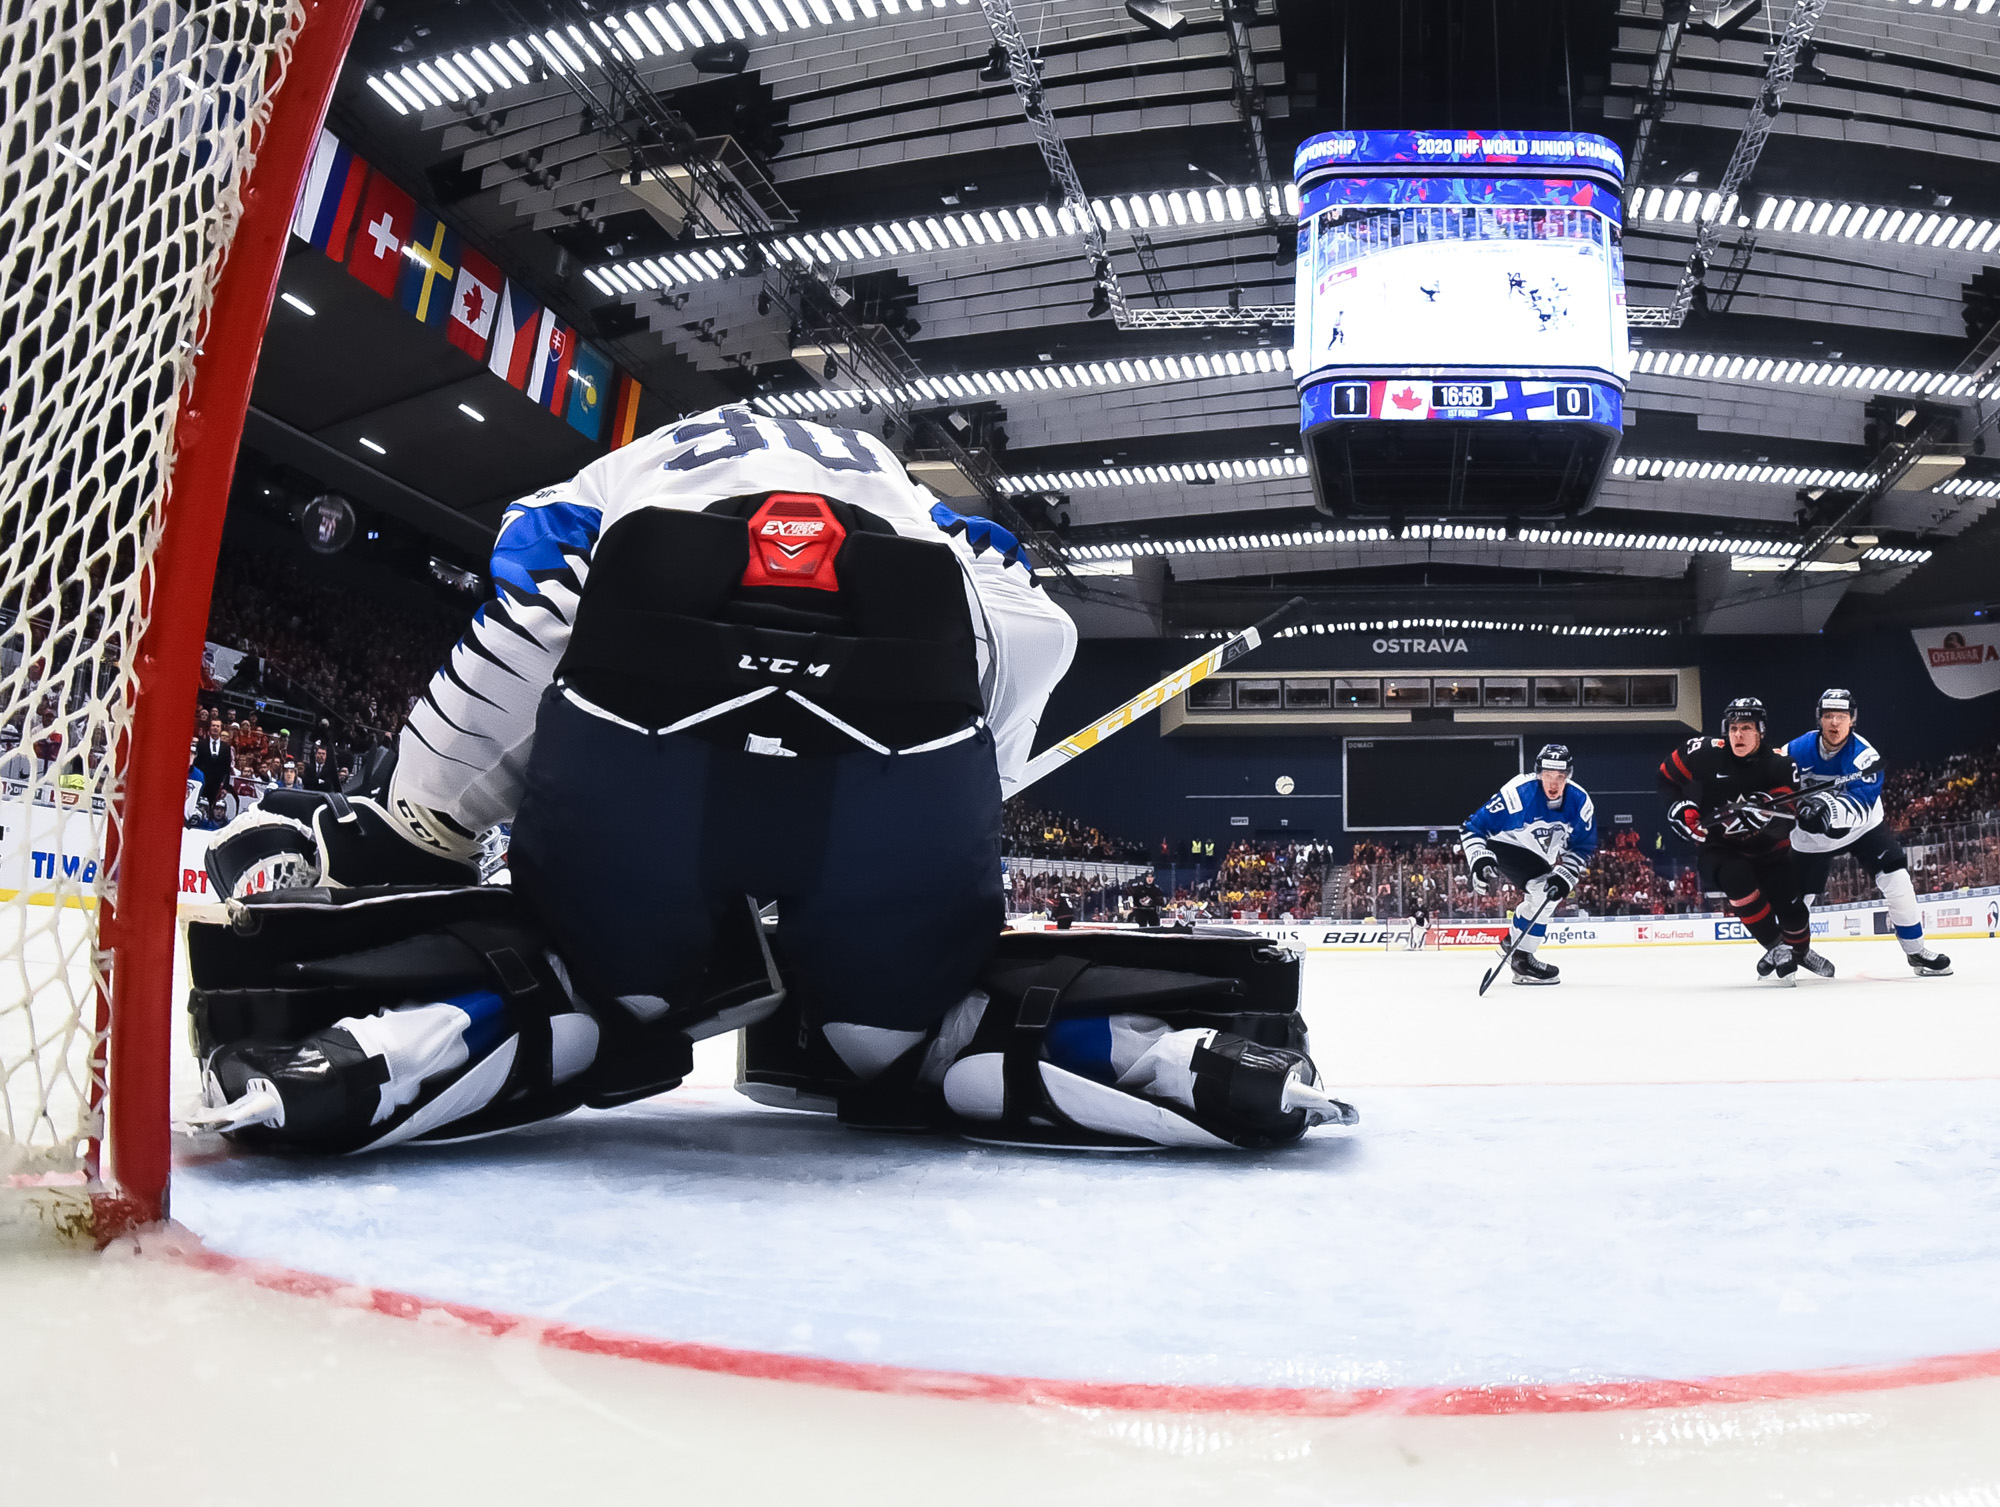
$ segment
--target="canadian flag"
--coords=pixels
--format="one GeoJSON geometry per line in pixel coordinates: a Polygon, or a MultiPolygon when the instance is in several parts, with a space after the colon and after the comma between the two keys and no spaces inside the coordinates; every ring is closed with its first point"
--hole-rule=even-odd
{"type": "Polygon", "coordinates": [[[503,278],[497,267],[486,257],[468,247],[462,247],[447,335],[451,341],[476,359],[483,358],[499,308],[503,278]]]}
{"type": "Polygon", "coordinates": [[[1428,383],[1409,378],[1386,382],[1378,381],[1370,383],[1370,417],[1395,420],[1428,418],[1430,410],[1428,383]]]}

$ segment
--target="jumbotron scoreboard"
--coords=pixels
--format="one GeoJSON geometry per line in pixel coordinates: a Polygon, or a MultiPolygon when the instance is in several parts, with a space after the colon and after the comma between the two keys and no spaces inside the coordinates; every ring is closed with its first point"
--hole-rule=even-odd
{"type": "Polygon", "coordinates": [[[1622,156],[1614,142],[1584,133],[1359,131],[1324,134],[1305,141],[1294,160],[1299,199],[1295,355],[1303,434],[1320,509],[1335,516],[1510,519],[1573,515],[1588,509],[1617,449],[1629,359],[1621,241],[1622,156]]]}

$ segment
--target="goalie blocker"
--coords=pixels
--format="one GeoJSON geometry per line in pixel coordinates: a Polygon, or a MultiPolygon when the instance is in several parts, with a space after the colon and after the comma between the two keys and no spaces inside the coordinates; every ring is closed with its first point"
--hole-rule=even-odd
{"type": "Polygon", "coordinates": [[[716,920],[718,943],[694,1005],[645,1022],[616,1007],[593,1010],[575,995],[567,970],[506,888],[299,889],[232,903],[230,923],[190,928],[191,1026],[204,1077],[204,1109],[189,1120],[249,1145],[344,1152],[489,1135],[588,1106],[606,1108],[674,1088],[690,1068],[694,1040],[746,1025],[738,1087],[755,1099],[800,1108],[833,1108],[859,1129],[959,1129],[982,1140],[1051,1147],[1264,1149],[1297,1140],[1312,1124],[1354,1124],[1356,1113],[1320,1088],[1297,1010],[1299,960],[1253,937],[1011,934],[1001,937],[975,988],[932,1034],[861,1079],[786,999],[765,928],[746,900],[716,920]]]}

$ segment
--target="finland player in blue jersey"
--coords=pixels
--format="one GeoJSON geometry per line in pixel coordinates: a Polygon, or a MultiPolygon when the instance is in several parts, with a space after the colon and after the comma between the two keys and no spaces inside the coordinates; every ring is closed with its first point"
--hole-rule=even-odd
{"type": "Polygon", "coordinates": [[[1950,974],[1949,958],[1930,950],[1924,935],[1919,907],[1903,849],[1885,825],[1881,799],[1885,768],[1876,748],[1852,729],[1859,713],[1852,691],[1834,688],[1822,692],[1816,708],[1817,728],[1792,740],[1787,749],[1803,778],[1846,777],[1850,782],[1837,790],[1821,791],[1800,800],[1793,846],[1798,887],[1809,905],[1824,887],[1835,855],[1846,852],[1872,877],[1887,906],[1889,920],[1914,972],[1923,977],[1950,974]]]}
{"type": "Polygon", "coordinates": [[[1559,970],[1534,956],[1547,931],[1541,913],[1564,900],[1573,890],[1597,848],[1594,805],[1588,793],[1571,779],[1575,763],[1568,747],[1552,743],[1539,750],[1533,771],[1508,781],[1492,799],[1466,819],[1461,829],[1461,847],[1476,889],[1483,894],[1502,877],[1523,890],[1523,904],[1514,911],[1513,926],[1520,935],[1510,963],[1515,984],[1553,984],[1559,982],[1559,970]]]}

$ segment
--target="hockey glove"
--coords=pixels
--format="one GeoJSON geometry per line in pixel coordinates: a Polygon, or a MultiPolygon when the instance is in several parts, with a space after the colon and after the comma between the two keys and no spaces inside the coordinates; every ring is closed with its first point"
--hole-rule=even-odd
{"type": "Polygon", "coordinates": [[[1472,884],[1475,892],[1482,894],[1488,893],[1497,883],[1499,878],[1499,869],[1497,863],[1492,857],[1483,855],[1474,861],[1471,867],[1472,884]]]}
{"type": "Polygon", "coordinates": [[[477,864],[432,851],[373,799],[278,791],[268,795],[259,809],[243,814],[216,835],[204,857],[211,888],[218,899],[237,899],[266,890],[394,884],[472,885],[480,882],[477,864]]]}
{"type": "Polygon", "coordinates": [[[1743,836],[1762,831],[1776,822],[1794,820],[1792,813],[1778,808],[1776,796],[1766,791],[1755,791],[1744,797],[1742,801],[1729,808],[1723,826],[1725,833],[1734,836],[1743,836]]]}
{"type": "Polygon", "coordinates": [[[1559,868],[1543,876],[1540,881],[1550,904],[1555,905],[1568,898],[1572,892],[1574,881],[1572,875],[1559,868]]]}
{"type": "Polygon", "coordinates": [[[1708,834],[1699,808],[1693,801],[1683,800],[1675,803],[1669,808],[1668,818],[1669,824],[1677,834],[1697,844],[1705,842],[1708,834]]]}

